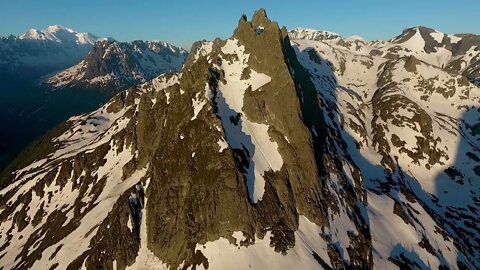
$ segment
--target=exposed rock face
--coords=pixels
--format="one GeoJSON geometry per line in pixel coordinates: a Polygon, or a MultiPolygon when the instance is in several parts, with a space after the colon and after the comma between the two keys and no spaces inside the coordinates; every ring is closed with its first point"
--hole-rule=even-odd
{"type": "MultiPolygon", "coordinates": [[[[12,167],[2,180],[0,220],[0,266],[12,269],[186,269],[364,269],[401,267],[476,268],[478,260],[478,233],[475,229],[479,207],[475,160],[480,160],[477,127],[479,111],[472,109],[464,113],[469,115],[459,122],[462,110],[480,100],[472,84],[412,57],[370,56],[368,45],[360,40],[342,41],[291,40],[286,29],[268,19],[265,10],[258,10],[250,21],[242,15],[231,39],[196,43],[181,72],[163,75],[119,93],[98,111],[72,118],[47,136],[12,167]],[[464,150],[472,161],[460,166],[451,162],[454,144],[465,138],[464,150]],[[461,202],[441,193],[452,185],[471,197],[461,202]],[[439,104],[452,97],[456,102],[449,114],[440,114],[439,104]],[[428,185],[432,170],[442,173],[437,192],[428,185]],[[414,132],[409,141],[398,130],[414,132]]],[[[104,74],[102,65],[92,67],[92,74],[104,74]]]]}
{"type": "Polygon", "coordinates": [[[142,83],[155,77],[162,73],[178,71],[182,66],[187,55],[186,51],[163,42],[157,41],[146,42],[142,41],[134,41],[130,43],[124,43],[105,40],[96,43],[84,60],[77,64],[46,79],[45,83],[56,88],[69,87],[95,88],[113,90],[122,90],[129,86],[142,83]]]}

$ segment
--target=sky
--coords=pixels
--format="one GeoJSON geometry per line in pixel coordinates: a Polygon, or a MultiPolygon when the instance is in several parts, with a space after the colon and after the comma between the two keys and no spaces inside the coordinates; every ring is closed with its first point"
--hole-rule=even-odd
{"type": "Polygon", "coordinates": [[[239,1],[227,0],[173,0],[169,1],[139,0],[47,0],[43,1],[33,0],[0,0],[0,36],[6,36],[10,34],[19,35],[32,28],[43,29],[50,25],[59,24],[81,32],[89,32],[101,37],[112,37],[119,41],[144,40],[162,40],[188,49],[195,40],[212,40],[217,37],[224,38],[230,37],[241,15],[246,14],[250,18],[255,10],[262,7],[266,9],[269,18],[290,29],[297,27],[310,28],[335,32],[347,37],[354,34],[359,35],[368,40],[379,39],[387,39],[397,36],[405,28],[421,25],[433,28],[445,33],[473,33],[480,34],[480,0],[474,0],[362,0],[318,0],[314,1],[298,0],[243,0],[239,1]]]}

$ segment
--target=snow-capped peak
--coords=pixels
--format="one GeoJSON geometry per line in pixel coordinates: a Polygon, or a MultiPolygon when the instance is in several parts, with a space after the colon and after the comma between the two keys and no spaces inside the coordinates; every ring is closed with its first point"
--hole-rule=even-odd
{"type": "Polygon", "coordinates": [[[78,32],[72,29],[59,25],[52,25],[43,30],[31,29],[26,32],[19,37],[20,39],[41,40],[47,40],[62,43],[73,43],[85,45],[85,44],[89,44],[93,45],[99,38],[96,36],[86,32],[78,32]]]}
{"type": "Polygon", "coordinates": [[[31,29],[26,32],[26,33],[23,34],[18,38],[23,39],[28,39],[43,40],[47,40],[47,38],[44,33],[36,29],[31,29]]]}
{"type": "Polygon", "coordinates": [[[173,46],[173,45],[163,41],[157,40],[153,40],[147,42],[148,47],[153,51],[158,52],[165,49],[168,50],[169,50],[173,53],[179,53],[177,52],[183,53],[187,53],[187,51],[180,47],[173,46]]]}
{"type": "Polygon", "coordinates": [[[442,42],[443,36],[448,35],[432,28],[427,27],[418,25],[418,26],[408,28],[404,29],[400,35],[392,39],[391,41],[397,43],[408,40],[418,35],[419,37],[426,36],[430,36],[435,40],[440,43],[442,42]]]}
{"type": "Polygon", "coordinates": [[[402,32],[402,34],[403,34],[414,31],[416,32],[420,31],[433,32],[440,32],[432,28],[420,25],[418,25],[416,26],[404,29],[402,32]]]}
{"type": "Polygon", "coordinates": [[[44,30],[47,32],[54,33],[60,31],[75,32],[75,31],[69,28],[59,25],[51,25],[53,26],[49,26],[44,30]]]}
{"type": "Polygon", "coordinates": [[[363,37],[356,35],[352,35],[348,37],[344,40],[349,41],[358,41],[356,40],[360,41],[365,42],[365,39],[363,37]]]}

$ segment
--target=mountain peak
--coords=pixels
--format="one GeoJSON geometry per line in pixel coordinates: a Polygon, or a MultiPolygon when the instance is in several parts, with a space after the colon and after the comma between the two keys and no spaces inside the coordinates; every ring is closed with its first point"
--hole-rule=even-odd
{"type": "Polygon", "coordinates": [[[428,27],[420,25],[418,25],[416,26],[407,28],[402,31],[402,35],[409,34],[413,34],[417,32],[424,33],[429,33],[427,34],[434,33],[441,33],[435,29],[428,27]]]}
{"type": "Polygon", "coordinates": [[[255,12],[252,18],[252,24],[255,26],[261,26],[262,24],[266,24],[271,22],[268,18],[267,14],[265,9],[262,8],[256,11],[255,12]]]}
{"type": "Polygon", "coordinates": [[[32,39],[41,40],[46,39],[39,30],[35,29],[29,29],[28,31],[21,35],[20,34],[20,39],[32,39]]]}
{"type": "Polygon", "coordinates": [[[65,27],[61,25],[50,25],[52,26],[48,26],[45,30],[45,31],[52,32],[64,31],[71,32],[75,32],[75,31],[69,28],[65,27]]]}
{"type": "Polygon", "coordinates": [[[248,21],[247,17],[244,14],[240,19],[238,25],[234,32],[234,37],[247,43],[251,43],[255,41],[255,36],[259,35],[266,32],[279,36],[281,35],[280,29],[277,23],[268,19],[265,9],[258,9],[254,14],[251,21],[248,21]]]}
{"type": "Polygon", "coordinates": [[[365,42],[365,39],[363,37],[356,35],[352,35],[348,37],[344,40],[349,41],[358,41],[356,40],[360,41],[365,42]]]}
{"type": "Polygon", "coordinates": [[[404,36],[412,36],[416,34],[417,33],[419,33],[423,35],[429,35],[433,33],[443,34],[445,34],[433,28],[428,27],[426,26],[418,25],[416,26],[410,27],[403,30],[402,33],[396,38],[404,36]]]}
{"type": "Polygon", "coordinates": [[[261,8],[257,10],[254,13],[253,18],[258,17],[256,16],[261,17],[268,18],[266,11],[264,8],[261,8]]]}
{"type": "Polygon", "coordinates": [[[65,27],[60,25],[52,25],[43,30],[31,29],[26,32],[19,37],[20,39],[35,40],[39,40],[52,41],[62,43],[74,43],[82,45],[88,44],[93,45],[100,38],[87,32],[78,32],[70,28],[65,27]]]}

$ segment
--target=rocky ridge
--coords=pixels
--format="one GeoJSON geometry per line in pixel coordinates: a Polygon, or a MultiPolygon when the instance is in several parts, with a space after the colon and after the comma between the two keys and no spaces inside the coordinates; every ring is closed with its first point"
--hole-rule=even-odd
{"type": "Polygon", "coordinates": [[[86,57],[77,64],[65,70],[61,71],[46,79],[44,83],[49,86],[56,88],[74,87],[103,89],[114,90],[122,90],[130,86],[145,82],[154,78],[162,73],[178,71],[181,68],[187,55],[186,51],[161,41],[151,41],[145,42],[140,40],[129,43],[119,42],[111,40],[104,40],[96,43],[86,57]]]}

